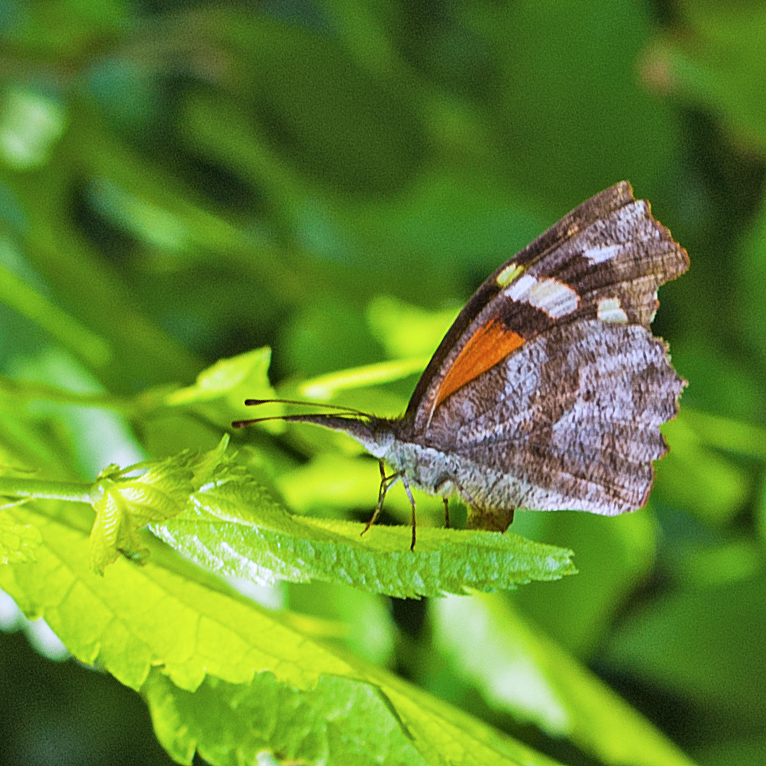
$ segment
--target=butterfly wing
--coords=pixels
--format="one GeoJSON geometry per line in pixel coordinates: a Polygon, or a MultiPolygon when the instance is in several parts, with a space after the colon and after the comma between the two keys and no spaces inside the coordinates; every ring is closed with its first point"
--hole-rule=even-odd
{"type": "Polygon", "coordinates": [[[462,310],[435,353],[418,384],[408,406],[407,417],[414,421],[416,430],[424,430],[436,408],[452,394],[547,329],[587,318],[599,318],[606,322],[638,323],[648,328],[658,305],[655,293],[660,285],[682,274],[689,267],[686,252],[672,240],[669,232],[651,216],[648,202],[634,200],[629,182],[620,182],[583,203],[488,277],[462,310]]]}
{"type": "Polygon", "coordinates": [[[652,216],[646,201],[635,201],[628,183],[620,183],[584,203],[489,277],[460,314],[437,351],[416,390],[406,416],[419,440],[456,454],[457,483],[467,498],[486,510],[523,506],[540,509],[573,508],[613,515],[642,506],[654,479],[651,463],[667,451],[658,426],[676,414],[678,396],[684,384],[671,367],[663,343],[652,336],[649,327],[657,307],[657,287],[688,269],[688,255],[652,216]]]}
{"type": "Polygon", "coordinates": [[[600,325],[599,320],[585,320],[569,327],[552,329],[533,340],[469,384],[455,397],[448,398],[436,411],[427,435],[447,454],[453,456],[452,473],[465,498],[486,516],[503,518],[508,510],[519,507],[541,510],[572,509],[614,515],[644,506],[653,480],[652,463],[668,450],[658,427],[676,414],[678,397],[684,384],[669,364],[663,343],[638,325],[600,325]]]}

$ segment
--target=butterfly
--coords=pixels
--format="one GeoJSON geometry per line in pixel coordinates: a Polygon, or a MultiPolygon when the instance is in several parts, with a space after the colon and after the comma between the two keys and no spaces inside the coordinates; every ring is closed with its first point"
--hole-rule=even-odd
{"type": "MultiPolygon", "coordinates": [[[[457,317],[417,383],[404,415],[397,419],[380,418],[343,407],[344,413],[288,415],[281,420],[315,424],[348,434],[379,460],[381,479],[377,505],[365,532],[379,515],[387,490],[401,480],[412,507],[412,548],[415,544],[415,503],[411,487],[442,497],[448,524],[448,498],[458,494],[468,506],[467,527],[506,531],[518,507],[531,510],[579,510],[611,516],[635,510],[646,504],[654,479],[653,463],[669,450],[658,426],[677,416],[679,396],[686,383],[673,369],[664,342],[652,334],[650,326],[658,306],[657,289],[686,271],[690,263],[686,252],[652,216],[648,201],[635,200],[629,182],[621,182],[587,200],[494,272],[481,285],[457,317]]],[[[233,422],[238,428],[261,419],[233,422]]]]}

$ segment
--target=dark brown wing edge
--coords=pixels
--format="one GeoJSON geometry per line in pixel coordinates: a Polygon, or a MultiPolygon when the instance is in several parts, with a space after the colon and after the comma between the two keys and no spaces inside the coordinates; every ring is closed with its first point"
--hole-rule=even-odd
{"type": "Polygon", "coordinates": [[[500,266],[483,282],[462,310],[442,340],[418,382],[409,402],[404,419],[413,419],[423,397],[455,342],[483,309],[502,290],[496,281],[499,273],[513,262],[524,266],[541,258],[548,252],[604,216],[634,201],[631,184],[626,181],[622,181],[588,199],[569,213],[518,253],[500,266]]]}

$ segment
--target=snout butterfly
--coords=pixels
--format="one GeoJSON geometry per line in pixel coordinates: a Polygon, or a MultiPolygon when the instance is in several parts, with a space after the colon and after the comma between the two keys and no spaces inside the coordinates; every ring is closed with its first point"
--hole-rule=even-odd
{"type": "MultiPolygon", "coordinates": [[[[657,288],[688,270],[688,256],[650,212],[649,202],[634,199],[630,183],[621,182],[584,202],[488,277],[456,318],[421,377],[402,417],[390,420],[340,407],[344,413],[289,415],[280,420],[316,424],[348,434],[380,461],[381,480],[377,506],[365,532],[379,515],[387,490],[401,480],[412,505],[412,547],[415,543],[415,503],[410,487],[443,497],[448,524],[448,497],[457,494],[469,505],[468,527],[505,531],[512,521],[515,509],[545,510],[572,509],[612,516],[635,510],[645,505],[654,480],[653,463],[669,450],[658,427],[677,415],[679,395],[686,384],[672,368],[665,343],[651,333],[650,326],[658,307],[657,288]],[[385,475],[384,461],[394,470],[385,475]]],[[[234,422],[237,428],[263,419],[234,422]]]]}

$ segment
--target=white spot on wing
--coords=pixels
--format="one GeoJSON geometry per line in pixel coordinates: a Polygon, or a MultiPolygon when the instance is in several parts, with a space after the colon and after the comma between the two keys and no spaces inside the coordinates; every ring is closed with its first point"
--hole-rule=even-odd
{"type": "Polygon", "coordinates": [[[597,245],[586,249],[583,253],[583,257],[594,263],[601,263],[614,258],[622,253],[622,245],[618,244],[601,246],[597,245]]]}
{"type": "Polygon", "coordinates": [[[504,292],[507,295],[514,300],[528,302],[528,296],[529,292],[538,282],[534,277],[528,274],[524,274],[513,282],[504,292]]]}
{"type": "Polygon", "coordinates": [[[557,318],[567,315],[576,309],[579,304],[579,296],[572,288],[563,283],[551,278],[539,280],[528,274],[524,274],[505,290],[505,294],[515,300],[527,303],[540,309],[553,318],[557,318]]]}
{"type": "Polygon", "coordinates": [[[578,294],[569,286],[554,279],[546,279],[541,281],[529,291],[529,303],[543,310],[555,319],[566,315],[577,309],[579,302],[578,294]]]}
{"type": "Polygon", "coordinates": [[[618,298],[605,298],[600,300],[598,304],[597,315],[601,321],[615,323],[624,324],[628,322],[628,318],[626,313],[621,306],[618,298]]]}
{"type": "Polygon", "coordinates": [[[553,318],[557,318],[567,315],[576,309],[579,304],[579,296],[570,286],[551,278],[539,280],[528,274],[524,274],[510,286],[504,293],[515,300],[525,302],[540,309],[553,318]]]}

